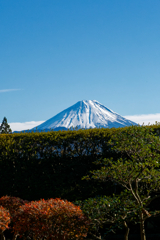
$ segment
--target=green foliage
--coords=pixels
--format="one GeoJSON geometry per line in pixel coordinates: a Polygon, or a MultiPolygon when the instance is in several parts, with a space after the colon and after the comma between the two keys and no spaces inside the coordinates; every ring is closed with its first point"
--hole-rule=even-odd
{"type": "MultiPolygon", "coordinates": [[[[111,137],[117,134],[121,134],[126,128],[113,129],[93,129],[73,131],[64,131],[41,133],[26,133],[0,134],[0,190],[1,196],[9,195],[19,197],[23,199],[34,200],[44,198],[46,199],[58,197],[72,201],[78,200],[82,200],[100,195],[112,195],[116,189],[116,193],[120,192],[120,187],[116,186],[110,182],[106,181],[102,182],[94,180],[87,182],[80,180],[83,176],[88,175],[90,171],[99,169],[99,165],[92,164],[98,159],[108,158],[113,157],[114,161],[120,157],[120,153],[115,150],[111,150],[111,145],[109,141],[111,137]]],[[[154,130],[158,133],[160,128],[156,125],[154,130]]]]}
{"type": "MultiPolygon", "coordinates": [[[[153,192],[157,192],[160,188],[160,171],[159,169],[160,163],[159,159],[160,155],[160,142],[159,138],[153,134],[152,130],[145,127],[135,127],[135,126],[127,129],[120,134],[113,135],[109,142],[113,150],[117,151],[122,156],[116,161],[114,161],[113,158],[107,158],[94,162],[98,165],[101,164],[103,165],[100,170],[92,171],[92,178],[97,179],[105,180],[107,178],[125,188],[129,191],[134,192],[138,191],[137,187],[139,186],[139,191],[140,189],[142,195],[149,196],[153,192]]],[[[149,201],[150,197],[146,200],[149,201]]],[[[138,196],[136,199],[138,200],[138,196]]]]}
{"type": "MultiPolygon", "coordinates": [[[[157,125],[144,127],[133,128],[105,129],[95,129],[72,131],[65,131],[41,133],[30,133],[0,134],[0,188],[1,196],[8,195],[16,196],[24,199],[33,200],[44,198],[46,199],[59,197],[72,201],[95,198],[95,196],[107,195],[106,199],[110,198],[114,192],[117,194],[127,186],[129,186],[127,181],[130,181],[134,192],[136,186],[135,181],[137,174],[139,174],[138,189],[142,204],[138,204],[130,190],[126,192],[122,191],[124,201],[122,201],[122,195],[111,197],[110,201],[110,205],[115,207],[109,208],[105,207],[103,212],[103,201],[96,198],[97,205],[94,212],[89,211],[92,221],[92,228],[91,233],[98,235],[98,231],[101,231],[101,226],[107,230],[109,226],[109,231],[114,230],[119,226],[123,227],[125,221],[127,223],[133,222],[135,223],[140,222],[139,212],[142,212],[145,218],[152,216],[156,216],[159,212],[150,210],[150,202],[157,197],[154,191],[159,189],[159,147],[159,139],[153,133],[160,135],[160,125],[156,124],[157,125]],[[111,225],[102,222],[112,219],[110,215],[104,215],[111,213],[111,209],[115,211],[116,217],[111,225]],[[81,181],[82,177],[87,175],[92,181],[81,181]],[[101,177],[95,176],[101,166],[101,177]],[[100,222],[96,224],[94,213],[100,222]],[[119,196],[122,204],[118,206],[119,196]],[[92,163],[97,161],[97,165],[92,163]],[[125,213],[123,211],[125,204],[125,213]]],[[[87,201],[83,204],[84,210],[90,208],[88,204],[92,205],[93,201],[87,204],[87,201]]]]}
{"type": "MultiPolygon", "coordinates": [[[[82,179],[96,179],[104,181],[108,179],[115,183],[120,185],[125,191],[126,200],[129,200],[133,203],[132,208],[132,212],[136,212],[135,213],[139,219],[141,230],[141,239],[145,240],[144,221],[152,215],[148,212],[147,207],[154,199],[160,196],[155,195],[160,189],[160,169],[159,171],[160,163],[160,141],[159,137],[155,136],[152,129],[147,127],[133,126],[125,129],[120,133],[113,135],[108,143],[112,146],[112,150],[117,152],[120,156],[118,160],[115,161],[113,158],[106,158],[101,160],[97,160],[95,163],[101,166],[100,170],[91,171],[91,177],[88,175],[82,179]],[[136,210],[138,205],[138,211],[136,210]]],[[[155,212],[151,213],[155,216],[155,212]]]]}
{"type": "Polygon", "coordinates": [[[90,220],[89,232],[88,232],[90,236],[96,238],[96,237],[101,239],[105,234],[107,232],[107,228],[108,226],[108,231],[112,229],[109,229],[109,226],[112,226],[113,222],[114,224],[118,223],[119,228],[120,227],[120,223],[119,225],[116,215],[115,210],[118,206],[118,210],[120,207],[119,202],[119,197],[110,197],[104,196],[102,197],[90,198],[83,201],[76,201],[75,204],[80,206],[83,212],[90,220]],[[105,227],[105,231],[104,233],[104,229],[105,227]]]}
{"type": "Polygon", "coordinates": [[[42,133],[19,133],[4,135],[6,134],[0,135],[0,182],[1,180],[0,190],[1,196],[8,195],[17,196],[23,199],[33,200],[43,198],[59,197],[73,201],[77,199],[84,199],[89,197],[93,197],[98,194],[102,195],[107,186],[104,184],[92,182],[87,184],[80,179],[85,175],[88,174],[90,170],[98,168],[92,162],[96,160],[97,156],[105,156],[107,152],[106,143],[110,137],[111,133],[109,129],[94,129],[92,130],[65,131],[42,133]]]}
{"type": "Polygon", "coordinates": [[[106,196],[102,196],[94,198],[90,198],[83,201],[76,201],[75,204],[80,206],[83,212],[90,220],[89,234],[93,237],[98,239],[104,238],[106,234],[113,232],[116,233],[117,228],[118,229],[127,228],[127,230],[129,229],[128,224],[130,223],[134,223],[138,222],[137,214],[140,209],[141,209],[135,202],[132,196],[131,195],[129,199],[128,197],[128,192],[126,197],[126,192],[119,194],[121,195],[106,196]]]}
{"type": "Polygon", "coordinates": [[[12,131],[9,124],[7,123],[7,119],[5,116],[4,118],[1,125],[0,126],[0,134],[8,134],[12,133],[12,131]]]}

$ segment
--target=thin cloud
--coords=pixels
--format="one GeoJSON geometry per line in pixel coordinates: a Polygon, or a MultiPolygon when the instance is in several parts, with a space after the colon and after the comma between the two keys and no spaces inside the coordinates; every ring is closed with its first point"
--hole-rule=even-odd
{"type": "Polygon", "coordinates": [[[12,132],[17,131],[28,130],[33,128],[43,123],[45,121],[29,121],[31,122],[27,122],[21,123],[22,122],[9,123],[10,126],[12,130],[12,132]]]}
{"type": "Polygon", "coordinates": [[[149,123],[151,124],[155,124],[156,122],[160,122],[160,113],[155,113],[157,114],[149,114],[135,115],[123,116],[126,118],[141,125],[142,124],[144,123],[144,125],[148,125],[149,123]]]}
{"type": "Polygon", "coordinates": [[[0,89],[0,93],[9,92],[14,91],[18,91],[22,89],[2,89],[1,91],[0,89]]]}

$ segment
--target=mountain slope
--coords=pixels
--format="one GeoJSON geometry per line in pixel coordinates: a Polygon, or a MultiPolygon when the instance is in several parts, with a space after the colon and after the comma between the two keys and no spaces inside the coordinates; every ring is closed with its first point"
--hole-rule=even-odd
{"type": "Polygon", "coordinates": [[[137,124],[133,122],[124,118],[118,114],[109,109],[95,100],[84,100],[78,102],[72,106],[66,109],[50,119],[38,126],[32,129],[33,130],[43,131],[47,131],[51,129],[58,130],[78,127],[78,129],[83,128],[87,129],[90,128],[94,128],[98,127],[102,128],[123,127],[132,125],[136,125],[137,124]]]}

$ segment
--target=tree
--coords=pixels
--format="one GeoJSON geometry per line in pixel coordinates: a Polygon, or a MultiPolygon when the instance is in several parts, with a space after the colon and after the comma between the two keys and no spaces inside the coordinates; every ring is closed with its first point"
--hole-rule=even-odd
{"type": "Polygon", "coordinates": [[[91,177],[89,176],[84,177],[84,179],[88,179],[93,178],[98,180],[105,181],[109,179],[113,182],[121,186],[126,197],[126,199],[130,200],[132,204],[132,211],[137,217],[140,224],[140,228],[141,240],[146,240],[144,223],[147,218],[158,215],[160,211],[149,212],[148,208],[151,202],[155,199],[159,197],[157,194],[160,188],[160,141],[159,137],[154,135],[152,129],[146,126],[131,126],[124,129],[114,134],[108,144],[110,144],[112,150],[119,154],[119,159],[115,161],[113,158],[98,159],[95,164],[101,165],[100,170],[91,171],[91,177]]]}
{"type": "Polygon", "coordinates": [[[15,235],[18,235],[24,239],[28,239],[28,237],[35,239],[55,239],[59,240],[76,239],[82,239],[87,236],[88,227],[89,223],[88,219],[85,217],[80,207],[76,206],[72,203],[66,200],[64,201],[60,199],[56,199],[42,200],[44,199],[37,201],[33,201],[20,207],[16,213],[13,218],[13,228],[15,235]]]}
{"type": "Polygon", "coordinates": [[[9,124],[7,123],[7,119],[5,116],[0,127],[0,134],[7,134],[12,133],[12,131],[9,124]]]}
{"type": "Polygon", "coordinates": [[[88,235],[92,237],[91,238],[95,240],[99,240],[105,237],[105,235],[111,232],[115,233],[118,228],[124,228],[125,232],[124,239],[128,240],[129,230],[130,230],[128,224],[130,222],[135,222],[135,211],[137,211],[137,206],[134,207],[134,212],[133,209],[133,204],[135,203],[125,198],[127,197],[123,193],[118,196],[112,195],[114,196],[104,196],[92,198],[87,199],[83,201],[76,201],[75,204],[80,206],[84,214],[89,218],[90,222],[89,230],[88,231],[88,235]]]}

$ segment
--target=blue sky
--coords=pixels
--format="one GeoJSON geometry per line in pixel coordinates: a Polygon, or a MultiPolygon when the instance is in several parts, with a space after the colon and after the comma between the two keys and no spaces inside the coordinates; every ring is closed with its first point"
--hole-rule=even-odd
{"type": "Polygon", "coordinates": [[[160,0],[140,0],[82,0],[78,1],[72,0],[15,0],[0,0],[0,123],[5,115],[9,123],[17,124],[15,131],[25,127],[29,128],[27,124],[36,125],[42,121],[49,119],[61,111],[81,100],[96,100],[123,116],[129,116],[140,123],[140,119],[146,121],[160,121],[160,13],[160,0]]]}

